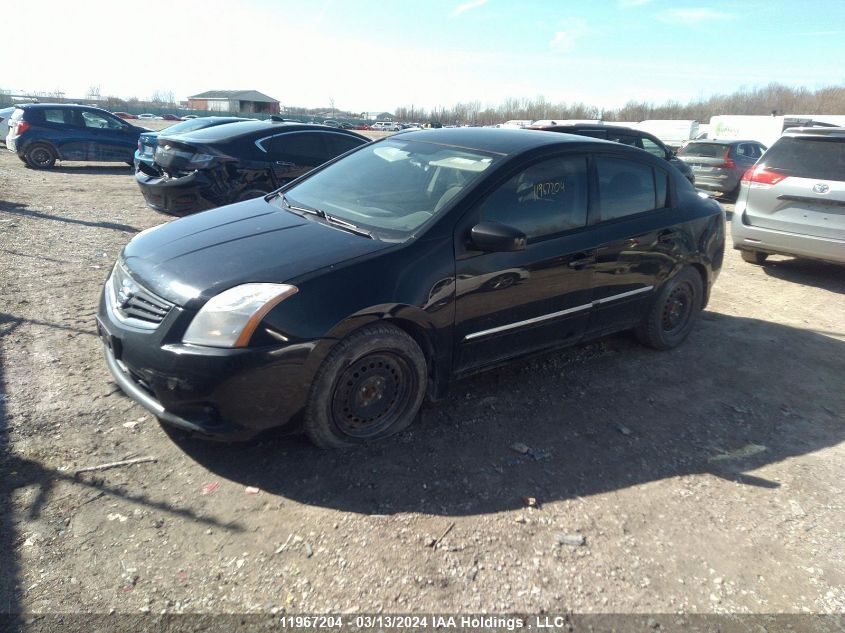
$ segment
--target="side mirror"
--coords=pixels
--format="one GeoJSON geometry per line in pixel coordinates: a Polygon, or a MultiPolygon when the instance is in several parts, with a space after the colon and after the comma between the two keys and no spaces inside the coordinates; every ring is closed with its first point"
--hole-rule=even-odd
{"type": "Polygon", "coordinates": [[[523,232],[511,226],[491,221],[485,221],[474,226],[470,232],[470,240],[477,249],[488,252],[508,252],[525,250],[527,238],[523,232]]]}

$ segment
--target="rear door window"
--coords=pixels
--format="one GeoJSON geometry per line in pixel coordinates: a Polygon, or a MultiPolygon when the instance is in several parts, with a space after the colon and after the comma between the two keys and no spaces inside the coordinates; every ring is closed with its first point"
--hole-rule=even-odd
{"type": "Polygon", "coordinates": [[[602,221],[612,220],[653,210],[664,206],[666,201],[666,174],[661,170],[655,170],[649,165],[625,159],[597,156],[596,161],[599,189],[599,197],[602,221]],[[655,182],[655,171],[661,172],[663,181],[660,186],[662,199],[658,201],[658,194],[655,182]]]}
{"type": "Polygon", "coordinates": [[[845,138],[820,137],[798,138],[782,137],[764,154],[763,161],[766,167],[795,177],[812,178],[827,180],[845,181],[845,138]]]}
{"type": "Polygon", "coordinates": [[[318,132],[293,132],[277,135],[262,143],[271,160],[291,162],[297,165],[314,166],[320,165],[333,157],[325,143],[325,135],[318,132]]]}

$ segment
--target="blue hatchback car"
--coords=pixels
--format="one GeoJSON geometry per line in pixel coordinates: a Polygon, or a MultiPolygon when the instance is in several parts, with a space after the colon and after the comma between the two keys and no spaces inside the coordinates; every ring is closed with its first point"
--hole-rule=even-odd
{"type": "Polygon", "coordinates": [[[29,166],[36,169],[51,168],[57,160],[123,162],[132,165],[139,134],[150,130],[129,124],[105,110],[91,106],[60,104],[26,104],[18,107],[11,116],[9,133],[6,139],[7,148],[15,153],[29,166]]]}
{"type": "MultiPolygon", "coordinates": [[[[180,122],[170,126],[160,131],[167,132],[168,137],[174,134],[181,134],[233,122],[247,121],[247,118],[211,116],[207,117],[200,117],[180,122]]],[[[134,166],[137,171],[141,163],[148,166],[152,165],[154,161],[154,154],[157,143],[159,132],[144,132],[139,137],[136,151],[134,155],[134,166]]]]}

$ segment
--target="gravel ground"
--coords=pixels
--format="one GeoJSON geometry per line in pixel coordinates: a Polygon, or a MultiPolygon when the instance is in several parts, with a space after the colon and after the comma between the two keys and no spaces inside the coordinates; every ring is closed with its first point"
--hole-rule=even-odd
{"type": "Polygon", "coordinates": [[[172,439],[149,414],[119,392],[108,376],[93,325],[98,293],[119,250],[136,232],[169,219],[146,208],[127,167],[65,163],[50,171],[29,171],[11,152],[0,153],[0,612],[301,612],[306,611],[748,613],[845,611],[845,443],[845,275],[839,266],[777,258],[764,268],[745,263],[731,250],[710,302],[688,342],[673,352],[652,352],[624,334],[458,382],[447,400],[427,407],[413,430],[381,444],[344,452],[321,452],[298,438],[276,438],[242,446],[172,439]],[[77,475],[79,468],[150,455],[157,461],[77,475]]]}

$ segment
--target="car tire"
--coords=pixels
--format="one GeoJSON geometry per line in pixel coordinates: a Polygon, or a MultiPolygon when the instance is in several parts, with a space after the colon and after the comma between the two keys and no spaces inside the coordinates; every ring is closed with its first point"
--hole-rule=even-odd
{"type": "Polygon", "coordinates": [[[768,257],[768,253],[763,252],[755,250],[751,250],[742,249],[740,252],[741,258],[746,262],[758,265],[763,265],[768,257]]]}
{"type": "Polygon", "coordinates": [[[42,143],[34,143],[28,147],[24,154],[24,158],[27,165],[34,169],[48,169],[53,167],[57,159],[57,156],[53,148],[46,144],[42,143]]]}
{"type": "Polygon", "coordinates": [[[387,437],[407,428],[416,417],[423,401],[426,389],[427,366],[425,356],[413,338],[399,328],[385,323],[377,323],[360,329],[338,343],[325,359],[312,385],[304,417],[304,432],[314,444],[322,448],[344,448],[387,437]]]}
{"type": "Polygon", "coordinates": [[[635,331],[638,340],[643,344],[658,350],[668,350],[677,346],[685,340],[691,330],[703,304],[703,284],[700,274],[692,268],[687,267],[665,282],[656,297],[645,318],[635,331]]]}

